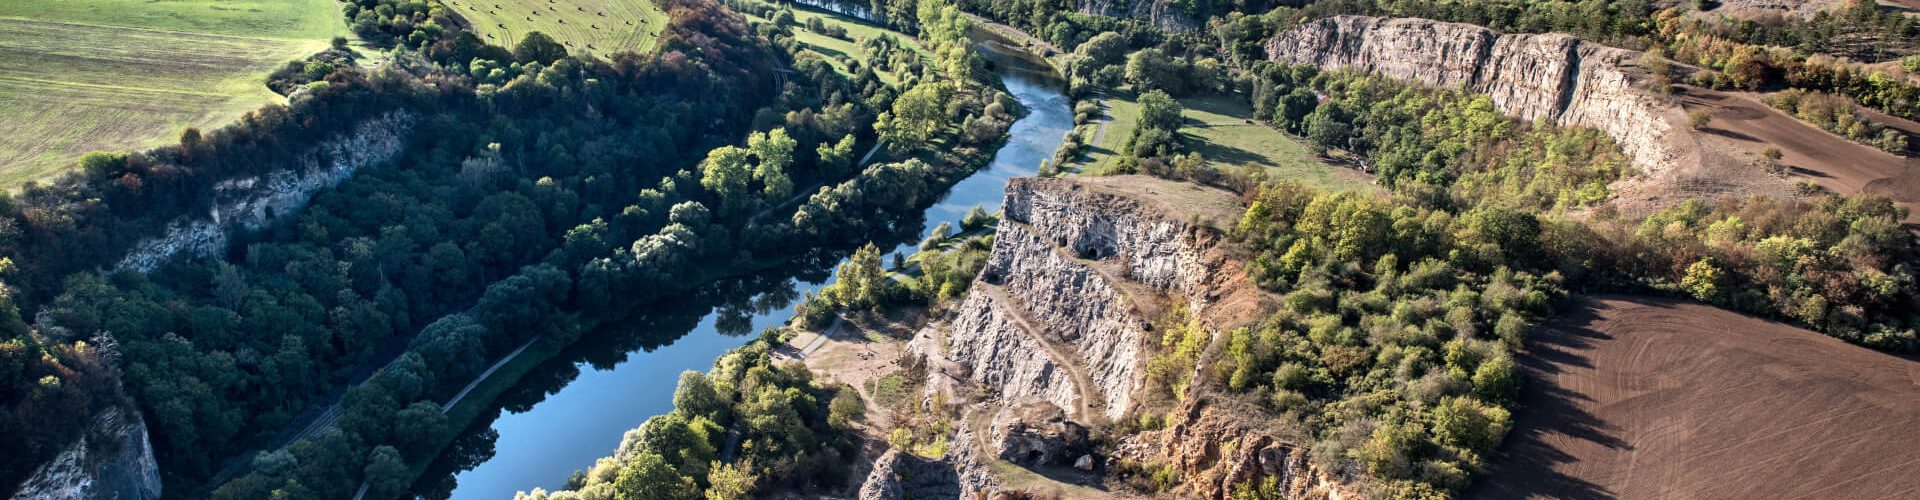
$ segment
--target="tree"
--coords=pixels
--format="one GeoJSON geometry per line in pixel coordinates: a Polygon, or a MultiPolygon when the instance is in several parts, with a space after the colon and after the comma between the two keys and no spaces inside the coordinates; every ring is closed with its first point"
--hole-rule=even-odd
{"type": "Polygon", "coordinates": [[[797,143],[786,132],[783,128],[776,128],[765,134],[756,132],[749,137],[748,146],[759,162],[754,171],[753,177],[763,184],[763,193],[770,199],[777,200],[785,198],[792,189],[793,185],[786,171],[792,161],[793,153],[797,143]]]}
{"type": "Polygon", "coordinates": [[[1343,107],[1336,102],[1330,102],[1316,107],[1313,112],[1305,117],[1303,126],[1309,139],[1313,145],[1323,150],[1348,147],[1348,139],[1351,134],[1350,118],[1343,107]]]}
{"type": "Polygon", "coordinates": [[[411,454],[423,457],[432,452],[430,447],[439,442],[440,437],[446,432],[446,417],[437,404],[425,400],[412,403],[395,414],[392,422],[394,434],[398,444],[411,454]]]}
{"type": "Polygon", "coordinates": [[[1110,31],[1106,31],[1092,37],[1075,49],[1076,55],[1082,56],[1098,67],[1110,66],[1121,62],[1127,48],[1125,40],[1117,33],[1110,31]]]}
{"type": "Polygon", "coordinates": [[[694,416],[704,417],[717,422],[726,422],[731,405],[720,395],[709,377],[701,373],[689,370],[682,373],[673,398],[675,408],[694,416]]]}
{"type": "Polygon", "coordinates": [[[751,498],[757,479],[752,471],[744,467],[739,467],[732,464],[722,464],[714,461],[709,467],[708,482],[710,486],[705,493],[706,500],[745,500],[751,498]]]}
{"type": "Polygon", "coordinates": [[[819,168],[824,177],[835,178],[845,175],[852,165],[856,140],[854,136],[850,134],[842,137],[838,142],[823,142],[817,147],[816,152],[819,158],[819,168]]]}
{"type": "Polygon", "coordinates": [[[1509,402],[1517,395],[1519,387],[1518,371],[1510,356],[1503,354],[1483,362],[1476,370],[1472,378],[1475,392],[1483,398],[1495,402],[1509,402]]]}
{"type": "Polygon", "coordinates": [[[382,445],[375,448],[369,453],[363,473],[372,497],[383,498],[398,496],[407,485],[409,477],[407,464],[399,451],[392,446],[382,445]]]}
{"type": "Polygon", "coordinates": [[[661,456],[649,451],[642,451],[626,462],[625,466],[621,468],[614,483],[614,494],[616,499],[649,500],[691,500],[697,497],[691,478],[684,477],[667,464],[661,456]]]}
{"type": "Polygon", "coordinates": [[[722,213],[732,214],[738,207],[745,206],[745,193],[753,178],[753,173],[747,164],[749,157],[749,151],[735,146],[724,146],[711,150],[702,165],[701,185],[716,196],[722,203],[722,213]]]}
{"type": "Polygon", "coordinates": [[[1705,130],[1710,124],[1712,117],[1710,113],[1706,110],[1695,110],[1688,112],[1688,126],[1695,130],[1705,130]]]}
{"type": "Polygon", "coordinates": [[[1719,268],[1713,265],[1709,259],[1703,258],[1687,266],[1681,282],[1681,287],[1698,300],[1706,302],[1714,302],[1718,295],[1718,284],[1722,273],[1719,268]]]}
{"type": "Polygon", "coordinates": [[[869,310],[883,304],[892,294],[895,283],[881,266],[880,251],[875,245],[869,243],[858,250],[845,262],[839,265],[836,271],[836,281],[821,290],[821,296],[839,308],[849,310],[869,310]]]}
{"type": "Polygon", "coordinates": [[[1149,48],[1134,53],[1128,58],[1124,75],[1127,80],[1141,90],[1162,90],[1176,94],[1185,94],[1188,89],[1185,79],[1191,70],[1184,60],[1178,60],[1170,57],[1157,48],[1149,48]]]}
{"type": "Polygon", "coordinates": [[[557,60],[567,57],[567,51],[565,47],[544,33],[536,31],[530,33],[517,43],[513,51],[514,60],[521,63],[536,62],[542,65],[550,65],[557,60]]]}
{"type": "Polygon", "coordinates": [[[905,142],[907,146],[918,147],[934,136],[946,121],[945,106],[953,92],[950,84],[942,81],[922,82],[903,93],[896,99],[892,108],[890,129],[894,135],[888,139],[905,142]]]}
{"type": "Polygon", "coordinates": [[[1173,131],[1178,129],[1182,121],[1183,106],[1166,92],[1159,90],[1151,90],[1141,94],[1138,99],[1140,109],[1139,128],[1146,128],[1173,131]]]}

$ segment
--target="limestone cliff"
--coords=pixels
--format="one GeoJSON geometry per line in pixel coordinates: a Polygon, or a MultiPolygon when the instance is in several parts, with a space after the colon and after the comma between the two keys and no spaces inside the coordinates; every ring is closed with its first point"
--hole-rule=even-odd
{"type": "MultiPolygon", "coordinates": [[[[1119,176],[1070,179],[1017,179],[1009,184],[993,249],[983,270],[950,321],[923,328],[908,345],[933,367],[927,387],[956,396],[956,430],[944,466],[957,470],[963,492],[996,490],[996,477],[978,475],[989,461],[1005,461],[1038,470],[1079,465],[1081,470],[1102,468],[1086,447],[1087,429],[1098,423],[1128,419],[1143,409],[1163,413],[1173,404],[1147,390],[1147,364],[1160,338],[1152,325],[1173,306],[1182,305],[1213,334],[1253,321],[1270,298],[1248,282],[1237,258],[1228,252],[1220,230],[1239,216],[1239,199],[1226,192],[1148,177],[1119,176]]],[[[1266,435],[1257,447],[1246,448],[1257,466],[1307,479],[1303,453],[1292,453],[1293,462],[1278,461],[1269,449],[1298,451],[1279,439],[1266,435]]],[[[1187,456],[1180,447],[1159,446],[1155,456],[1134,458],[1193,466],[1193,482],[1199,483],[1216,465],[1244,457],[1187,456]]],[[[898,483],[877,467],[867,492],[897,491],[898,483]]],[[[1159,432],[1136,436],[1129,441],[1199,439],[1203,436],[1159,432]]],[[[1261,435],[1251,427],[1222,430],[1213,427],[1206,439],[1233,431],[1236,438],[1261,435]]],[[[1230,477],[1265,478],[1242,465],[1221,465],[1237,471],[1230,477]]],[[[1216,487],[1192,490],[1212,495],[1228,490],[1216,487]]],[[[1203,429],[1196,423],[1179,429],[1203,429]]]]}
{"type": "Polygon", "coordinates": [[[1266,41],[1267,58],[1278,62],[1312,65],[1325,69],[1350,68],[1371,71],[1395,79],[1437,87],[1460,88],[1487,95],[1504,112],[1527,121],[1542,120],[1559,125],[1595,128],[1612,136],[1640,169],[1657,175],[1694,151],[1691,142],[1670,137],[1670,132],[1684,130],[1681,112],[1638,82],[1646,78],[1645,72],[1632,66],[1642,57],[1639,52],[1604,46],[1559,34],[1502,34],[1480,26],[1420,19],[1340,16],[1304,23],[1266,41]]]}
{"type": "Polygon", "coordinates": [[[308,153],[299,164],[289,165],[266,174],[225,180],[213,186],[213,208],[204,217],[183,217],[169,225],[164,235],[138,242],[114,268],[146,272],[176,255],[208,256],[224,251],[231,231],[263,229],[282,216],[296,213],[319,190],[336,185],[352,176],[358,169],[391,161],[401,150],[414,122],[413,115],[396,111],[365,121],[354,129],[319,145],[308,153]]]}
{"type": "Polygon", "coordinates": [[[161,494],[161,480],[144,422],[136,412],[116,407],[99,414],[87,432],[64,451],[42,466],[18,488],[13,499],[114,499],[125,500],[158,499],[161,494]]]}
{"type": "Polygon", "coordinates": [[[960,369],[964,378],[981,387],[987,396],[1013,406],[1038,399],[1054,403],[1080,422],[1121,419],[1136,406],[1136,394],[1144,381],[1149,342],[1155,341],[1150,324],[1169,301],[1184,301],[1195,312],[1207,307],[1221,295],[1210,285],[1219,270],[1209,254],[1218,235],[1212,228],[1196,225],[1177,211],[1154,208],[1126,190],[1149,186],[1172,190],[1201,189],[1143,177],[1118,177],[1095,180],[1016,179],[1009,185],[994,247],[983,272],[958,310],[939,352],[928,353],[960,369]]]}
{"type": "Polygon", "coordinates": [[[1172,31],[1187,31],[1196,29],[1203,24],[1186,13],[1178,4],[1165,0],[1076,0],[1076,10],[1083,13],[1146,21],[1161,29],[1172,31]]]}

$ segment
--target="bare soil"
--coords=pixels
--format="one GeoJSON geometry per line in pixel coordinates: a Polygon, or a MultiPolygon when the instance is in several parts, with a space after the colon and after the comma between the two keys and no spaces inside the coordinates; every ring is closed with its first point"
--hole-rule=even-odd
{"type": "MultiPolygon", "coordinates": [[[[1820,129],[1765,105],[1750,94],[1724,92],[1690,87],[1678,99],[1686,110],[1707,109],[1713,118],[1703,133],[1715,142],[1731,143],[1737,148],[1756,154],[1768,147],[1778,147],[1783,154],[1782,162],[1791,168],[1791,178],[1812,180],[1829,190],[1844,194],[1870,193],[1885,195],[1912,209],[1915,202],[1920,202],[1920,169],[1908,159],[1851,141],[1820,129]]],[[[1751,175],[1767,175],[1755,168],[1751,175]]]]}
{"type": "Polygon", "coordinates": [[[1515,414],[1519,417],[1494,467],[1466,496],[1479,498],[1911,498],[1920,495],[1920,479],[1911,472],[1920,461],[1920,362],[1857,347],[1807,330],[1684,301],[1637,297],[1592,298],[1535,334],[1521,362],[1530,380],[1515,414]]]}

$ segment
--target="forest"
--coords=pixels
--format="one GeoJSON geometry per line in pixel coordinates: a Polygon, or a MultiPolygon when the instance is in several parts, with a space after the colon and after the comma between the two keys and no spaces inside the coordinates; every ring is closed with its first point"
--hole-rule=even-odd
{"type": "Polygon", "coordinates": [[[880,83],[871,70],[846,78],[818,59],[792,59],[788,26],[753,26],[713,2],[663,3],[673,20],[653,53],[623,53],[609,60],[571,56],[551,39],[530,35],[511,49],[487,45],[421,3],[361,1],[344,9],[362,37],[400,45],[396,63],[373,73],[316,57],[282,79],[302,90],[289,106],[259,110],[232,128],[184,133],[180,145],[143,152],[91,157],[81,172],[9,199],[5,245],[12,288],[45,313],[29,327],[13,307],[6,350],[8,427],[45,429],[44,433],[9,433],[23,451],[4,465],[10,483],[84,427],[87,415],[120,402],[108,385],[117,375],[148,420],[170,492],[206,491],[223,498],[348,497],[364,477],[375,495],[396,495],[451,434],[440,402],[501,355],[535,341],[563,345],[592,324],[618,316],[626,306],[720,276],[777,265],[791,244],[836,245],[884,231],[978,162],[1017,110],[976,82],[973,55],[949,50],[939,73],[914,74],[899,91],[880,83]],[[377,111],[404,110],[417,124],[399,158],[318,194],[301,213],[238,239],[226,260],[173,260],[151,273],[87,270],[178,215],[207,209],[206,186],[228,177],[264,171],[377,111]],[[277,448],[279,430],[312,406],[336,398],[341,412],[337,428],[277,448]],[[893,162],[855,169],[855,146],[891,141],[893,162]],[[794,68],[782,87],[772,85],[775,66],[794,68]],[[888,126],[872,132],[864,125],[882,117],[888,126]],[[964,117],[972,129],[948,129],[964,117]]]}

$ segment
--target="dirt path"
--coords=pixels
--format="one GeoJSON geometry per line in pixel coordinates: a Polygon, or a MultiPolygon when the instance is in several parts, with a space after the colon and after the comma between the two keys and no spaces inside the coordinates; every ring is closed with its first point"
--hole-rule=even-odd
{"type": "Polygon", "coordinates": [[[1803,329],[1690,302],[1640,297],[1591,298],[1535,334],[1520,362],[1530,379],[1514,415],[1519,416],[1495,465],[1466,495],[1472,498],[1915,498],[1920,488],[1912,470],[1920,463],[1920,362],[1858,347],[1803,329]]]}
{"type": "Polygon", "coordinates": [[[1089,422],[1097,416],[1092,409],[1095,394],[1091,380],[1083,366],[1078,362],[1078,358],[1069,354],[1045,334],[1045,330],[1039,327],[1028,317],[1028,313],[1022,302],[1006,293],[1000,286],[984,282],[977,282],[974,286],[976,290],[985,292],[993,299],[1005,305],[1004,310],[1011,312],[1011,318],[1021,330],[1038,343],[1053,362],[1067,372],[1075,386],[1078,397],[1075,413],[1075,418],[1082,422],[1089,422]]]}

